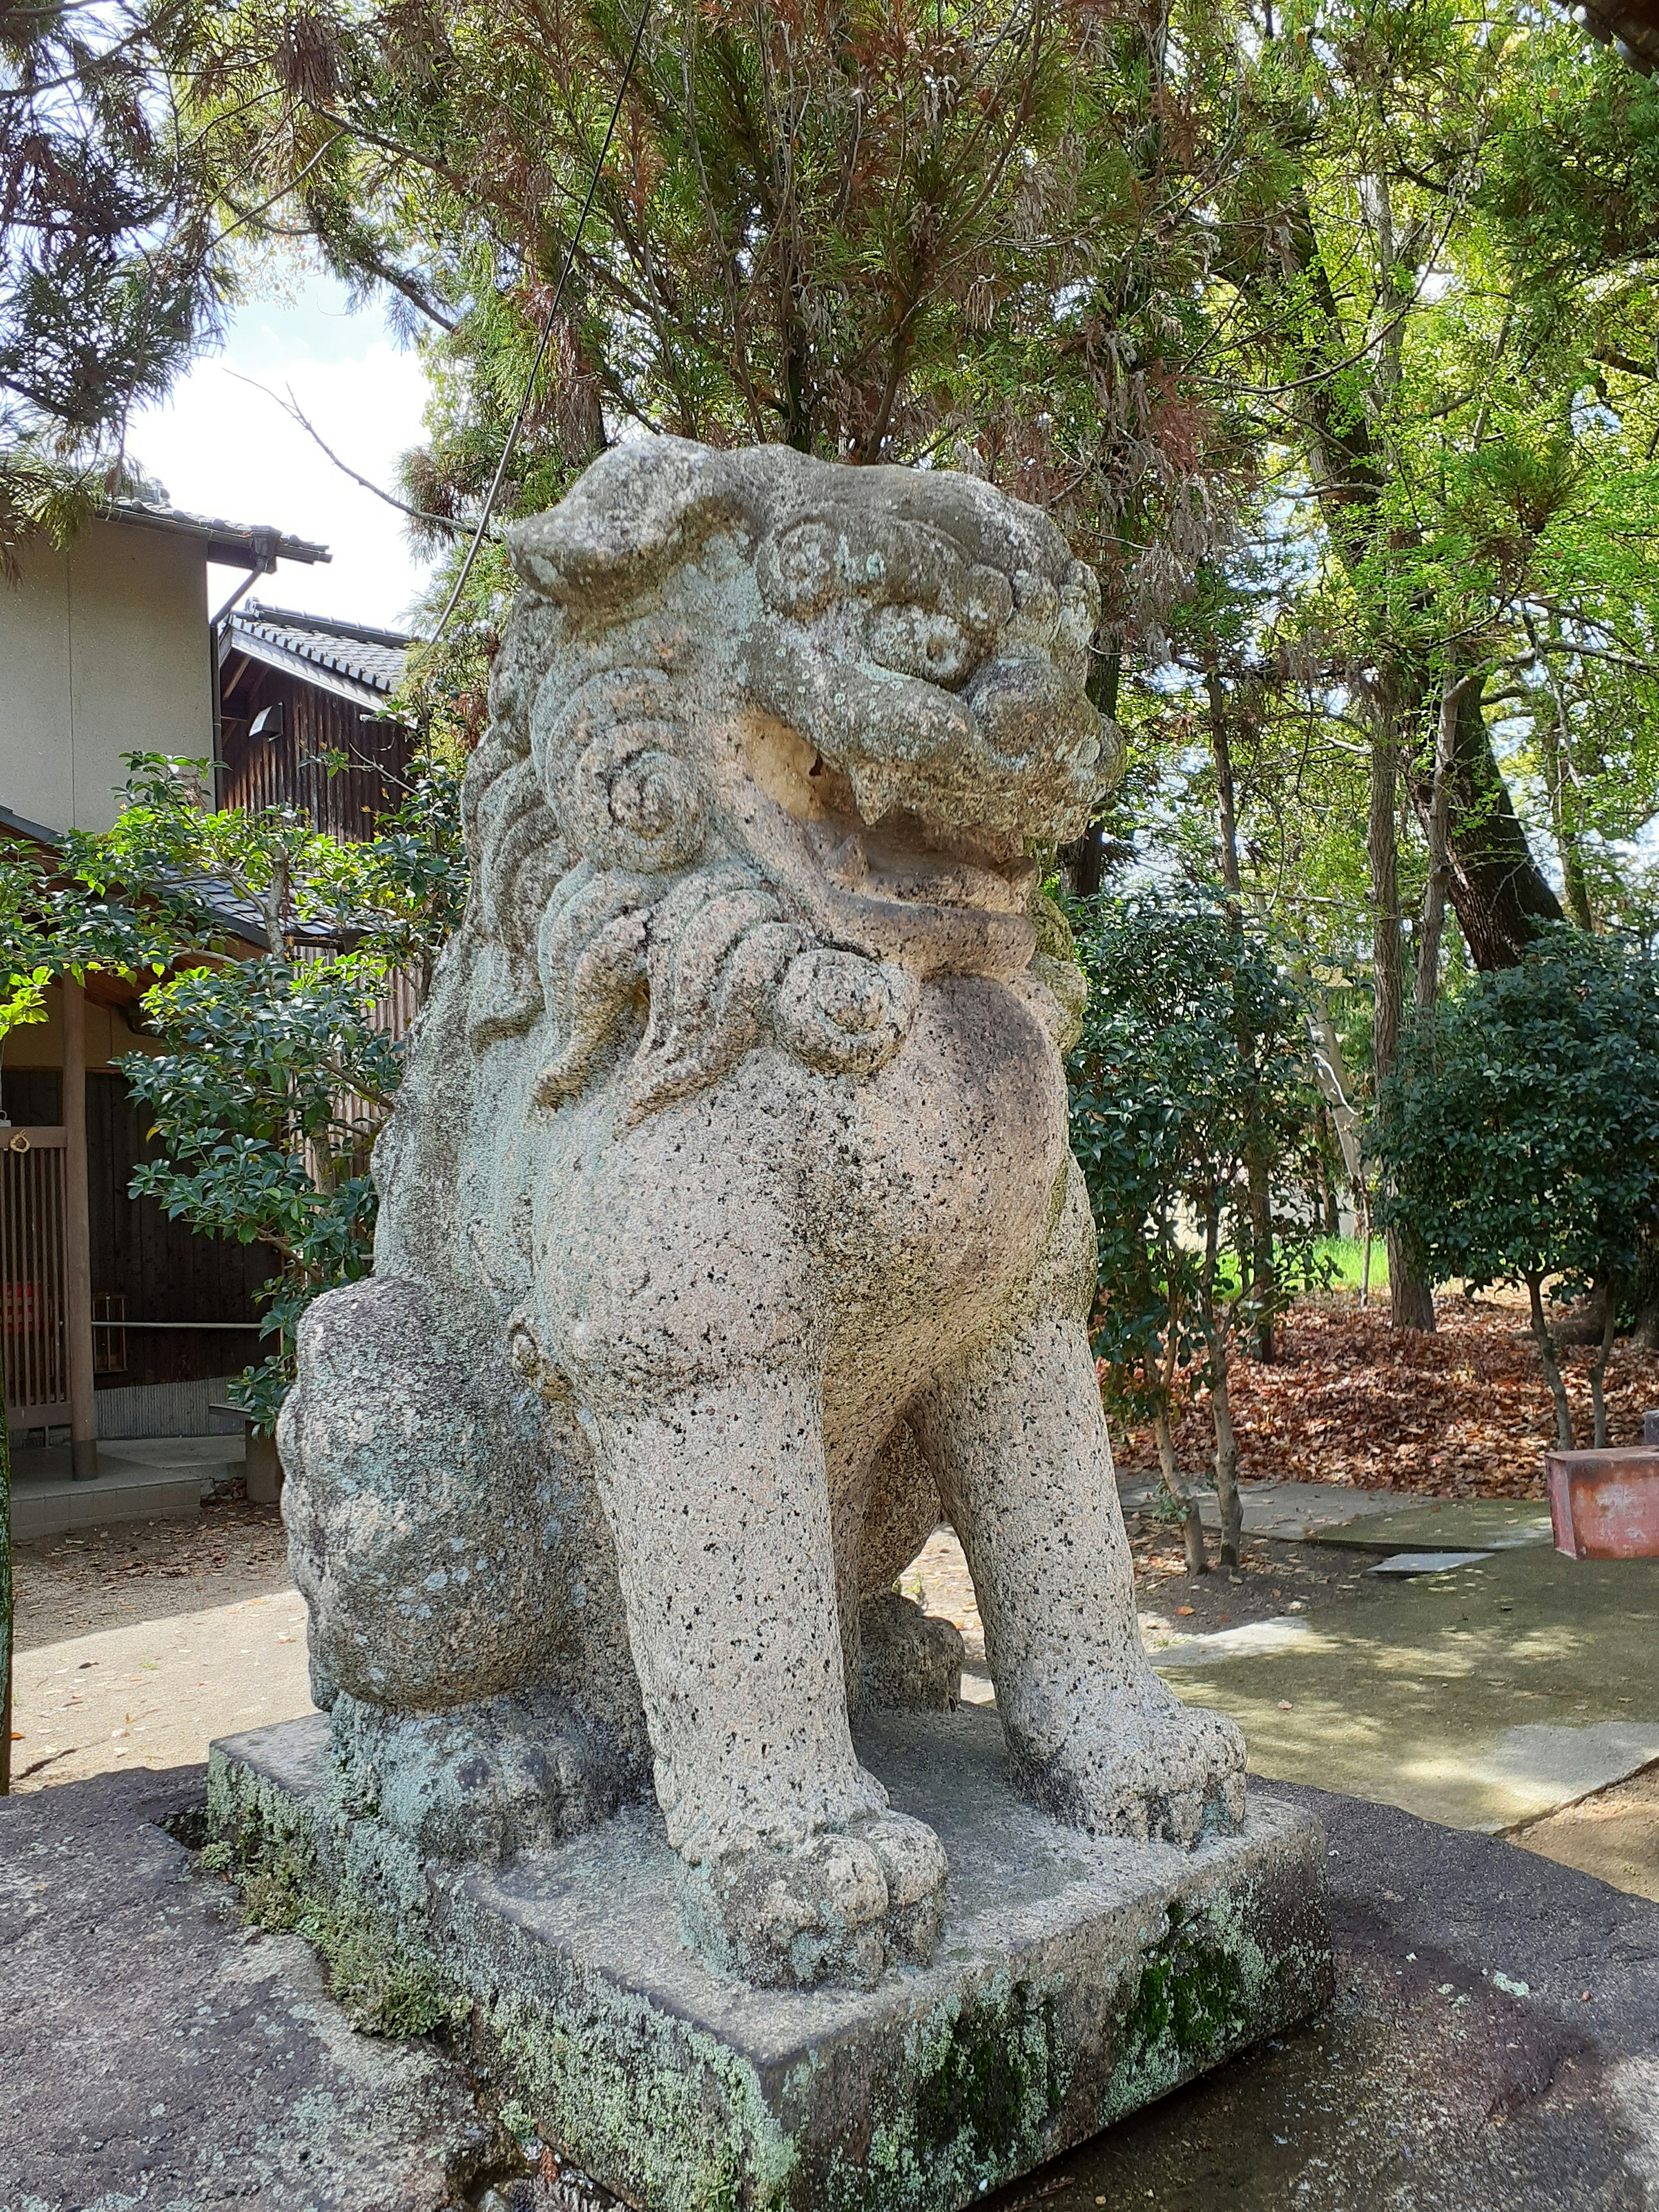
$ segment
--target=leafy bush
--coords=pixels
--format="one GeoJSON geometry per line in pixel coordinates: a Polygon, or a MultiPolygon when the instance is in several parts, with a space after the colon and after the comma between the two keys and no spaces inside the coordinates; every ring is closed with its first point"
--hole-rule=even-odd
{"type": "Polygon", "coordinates": [[[1659,1210],[1659,963],[1644,945],[1561,927],[1547,931],[1518,965],[1483,977],[1407,1037],[1394,1074],[1382,1087],[1373,1141],[1384,1177],[1381,1216],[1409,1234],[1436,1274],[1461,1276],[1475,1288],[1502,1280],[1527,1285],[1534,1333],[1555,1403],[1559,1443],[1572,1445],[1572,1422],[1543,1291],[1551,1283],[1554,1302],[1585,1290],[1604,1300],[1605,1326],[1591,1376],[1596,1443],[1607,1440],[1602,1384],[1621,1291],[1633,1284],[1659,1210]]]}
{"type": "MultiPolygon", "coordinates": [[[[1195,1390],[1207,1388],[1214,1428],[1224,1560],[1236,1564],[1241,1528],[1227,1376],[1231,1343],[1284,1302],[1288,1281],[1316,1272],[1311,1202],[1305,1218],[1285,1218],[1282,1208],[1299,1188],[1310,1190],[1321,1127],[1308,1056],[1306,1009],[1299,989],[1272,941],[1243,929],[1235,910],[1202,890],[1144,888],[1078,910],[1078,951],[1091,986],[1084,1034],[1069,1062],[1073,1144],[1088,1185],[1099,1238],[1100,1277],[1092,1332],[1109,1407],[1124,1419],[1152,1421],[1166,1480],[1179,1495],[1170,1433],[1182,1402],[1195,1390]],[[1253,1158],[1265,1164],[1282,1210],[1267,1250],[1258,1250],[1250,1216],[1248,1172],[1253,1158]]],[[[1188,1563],[1204,1563],[1196,1504],[1187,1499],[1188,1563]]]]}
{"type": "Polygon", "coordinates": [[[129,1054],[118,1064],[135,1097],[146,1106],[163,1157],[137,1170],[131,1187],[202,1234],[266,1247],[275,1257],[265,1325],[277,1348],[231,1386],[231,1396],[261,1429],[272,1429],[292,1371],[294,1333],[304,1308],[323,1290],[369,1272],[376,1206],[368,1158],[401,1079],[401,1045],[386,1022],[386,997],[395,983],[419,1004],[465,893],[456,772],[439,762],[423,762],[401,804],[364,843],[345,843],[315,830],[306,814],[284,806],[204,812],[197,799],[208,764],[134,754],[125,807],[110,832],[66,840],[66,879],[53,896],[64,943],[80,951],[56,965],[155,973],[143,1010],[165,1049],[129,1054]],[[227,900],[239,904],[267,941],[264,957],[241,957],[227,928],[227,900]]]}

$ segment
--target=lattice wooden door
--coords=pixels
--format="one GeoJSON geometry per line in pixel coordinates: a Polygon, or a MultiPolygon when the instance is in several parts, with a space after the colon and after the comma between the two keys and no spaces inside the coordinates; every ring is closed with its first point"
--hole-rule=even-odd
{"type": "Polygon", "coordinates": [[[65,1316],[65,1135],[63,1127],[0,1127],[0,1333],[3,1336],[8,1424],[14,1430],[69,1422],[70,1415],[65,1316]]]}

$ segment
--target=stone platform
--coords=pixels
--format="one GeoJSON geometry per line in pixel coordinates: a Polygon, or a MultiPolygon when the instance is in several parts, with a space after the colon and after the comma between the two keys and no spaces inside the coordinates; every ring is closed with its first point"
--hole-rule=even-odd
{"type": "Polygon", "coordinates": [[[435,1983],[457,2015],[471,2006],[472,2037],[504,2097],[588,2172],[647,2212],[767,2207],[820,2212],[952,2212],[1324,2004],[1332,1990],[1324,1836],[1317,1819],[1285,1802],[1255,1796],[1243,1834],[1186,1851],[1082,1838],[1014,1797],[995,1716],[968,1709],[954,1716],[885,1716],[859,1731],[860,1753],[898,1807],[938,1828],[952,1866],[944,1936],[928,1968],[890,1972],[874,1991],[757,1992],[720,1982],[681,1947],[672,1855],[654,1807],[628,1811],[600,1830],[505,1870],[427,1871],[371,1818],[345,1822],[331,1795],[326,1724],[320,1716],[234,1738],[213,1747],[209,1819],[233,1873],[319,1902],[397,1958],[390,1978],[435,1983]]]}

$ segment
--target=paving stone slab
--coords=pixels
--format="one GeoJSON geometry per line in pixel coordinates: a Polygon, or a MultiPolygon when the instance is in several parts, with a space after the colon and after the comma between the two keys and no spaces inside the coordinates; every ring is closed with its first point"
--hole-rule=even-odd
{"type": "Polygon", "coordinates": [[[425,2039],[395,2043],[357,2033],[329,1995],[312,1950],[298,1938],[247,1929],[228,1884],[199,1873],[195,1852],[157,1823],[201,1808],[205,1771],[198,1765],[165,1774],[106,1775],[21,1797],[0,1798],[0,1956],[6,1962],[0,2014],[0,2212],[445,2212],[493,2153],[496,2130],[480,2120],[467,2073],[425,2039]]]}
{"type": "Polygon", "coordinates": [[[882,1715],[859,1730],[859,1752],[902,1809],[935,1826],[951,1862],[944,1933],[927,1968],[890,1971],[873,1990],[757,1990],[717,1979],[678,1940],[675,1858],[654,1806],[625,1811],[599,1829],[505,1870],[423,1875],[406,1847],[367,1819],[346,1822],[332,1796],[325,1723],[300,1721],[214,1747],[210,1817],[235,1866],[257,1878],[275,1866],[355,1911],[459,1986],[518,2102],[586,2171],[650,2212],[765,2206],[816,2212],[952,2212],[1188,2079],[1316,2011],[1329,1996],[1322,1833],[1312,1815],[1265,1798],[1250,1808],[1243,1832],[1194,1850],[1082,1837],[1015,1797],[995,1717],[967,1708],[954,1716],[882,1715]]]}
{"type": "Polygon", "coordinates": [[[1408,1577],[1448,1572],[1461,1567],[1476,1564],[1492,1556],[1486,1551],[1402,1552],[1390,1554],[1366,1570],[1372,1575],[1408,1577]]]}
{"type": "Polygon", "coordinates": [[[1552,1543],[1552,1524],[1547,1504],[1521,1500],[1426,1500],[1382,1512],[1372,1508],[1348,1520],[1325,1524],[1312,1532],[1312,1540],[1321,1544],[1389,1551],[1424,1550],[1505,1550],[1552,1543]]]}
{"type": "MultiPolygon", "coordinates": [[[[1360,1491],[1343,1485],[1286,1481],[1241,1484],[1240,1497],[1245,1534],[1279,1540],[1304,1540],[1319,1538],[1327,1528],[1398,1511],[1396,1493],[1360,1491]]],[[[1219,1505],[1213,1491],[1200,1490],[1200,1516],[1207,1530],[1219,1528],[1219,1505]]]]}

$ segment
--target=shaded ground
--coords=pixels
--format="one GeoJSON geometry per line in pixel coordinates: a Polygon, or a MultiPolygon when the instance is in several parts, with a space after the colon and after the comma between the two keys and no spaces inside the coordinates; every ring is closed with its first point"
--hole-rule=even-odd
{"type": "MultiPolygon", "coordinates": [[[[1271,1367],[1240,1356],[1231,1368],[1232,1407],[1243,1478],[1310,1480],[1455,1497],[1542,1497],[1542,1453],[1554,1441],[1553,1408],[1519,1294],[1492,1291],[1471,1306],[1459,1294],[1437,1298],[1436,1333],[1389,1332],[1386,1301],[1363,1310],[1352,1294],[1310,1299],[1297,1304],[1279,1324],[1278,1358],[1271,1367]]],[[[1659,1405],[1659,1356],[1619,1345],[1611,1358],[1607,1391],[1610,1442],[1640,1443],[1644,1411],[1659,1405]]],[[[1206,1404],[1188,1409],[1176,1433],[1177,1461],[1183,1469],[1196,1470],[1213,1460],[1213,1439],[1206,1404]]],[[[1582,1443],[1590,1441],[1588,1346],[1566,1355],[1568,1387],[1582,1443]]],[[[1114,1435],[1119,1470],[1156,1472],[1157,1456],[1150,1430],[1114,1435]]]]}
{"type": "Polygon", "coordinates": [[[112,1775],[0,1802],[0,1951],[6,1957],[6,2002],[0,2008],[0,2212],[109,2212],[144,2203],[180,2212],[222,2212],[251,2202],[267,2212],[436,2212],[456,2203],[496,2144],[464,2070],[428,2039],[392,2043],[358,2034],[330,1997],[312,1951],[298,1938],[245,1929],[234,1893],[155,1822],[205,1796],[204,1769],[165,1776],[112,1775]]]}
{"type": "Polygon", "coordinates": [[[1659,1908],[1493,1839],[1434,1827],[1396,1811],[1310,1790],[1284,1791],[1316,1808],[1328,1826],[1338,1997],[1325,2019],[1219,2069],[987,2203],[996,2212],[1082,2212],[1103,2206],[1107,2212],[1638,2212],[1659,2198],[1659,1908]]]}
{"type": "MultiPolygon", "coordinates": [[[[1366,1575],[1375,1554],[1353,1555],[1302,1543],[1248,1539],[1237,1574],[1217,1569],[1201,1577],[1187,1576],[1178,1539],[1156,1514],[1131,1508],[1125,1513],[1134,1552],[1137,1604],[1143,1633],[1151,1646],[1164,1633],[1198,1634],[1309,1610],[1376,1586],[1366,1575]]],[[[983,1631],[965,1561],[954,1533],[947,1528],[939,1531],[901,1579],[901,1589],[951,1621],[963,1632],[970,1666],[983,1669],[983,1631]]]]}
{"type": "Polygon", "coordinates": [[[119,1523],[15,1547],[15,1648],[25,1650],[108,1629],[203,1610],[291,1588],[278,1509],[237,1501],[204,1504],[199,1520],[119,1523]]]}
{"type": "MultiPolygon", "coordinates": [[[[1327,1823],[1339,1995],[1331,2014],[1180,2092],[991,2200],[999,2212],[1049,2204],[1061,2212],[1206,2212],[1223,2203],[1240,2212],[1640,2212],[1659,2185],[1659,1907],[1489,1838],[1450,1832],[1388,1808],[1302,1791],[1327,1823]]],[[[154,1821],[202,1795],[200,1771],[160,1778],[112,1775],[0,1805],[0,1942],[8,1955],[8,2003],[0,2011],[0,2212],[50,2212],[152,2201],[177,2212],[222,2212],[252,2201],[277,2212],[575,2212],[602,2201],[546,2162],[550,2188],[520,2170],[460,2058],[437,2039],[387,2044],[354,2033],[300,1941],[242,1929],[231,1893],[154,1821]]]]}

